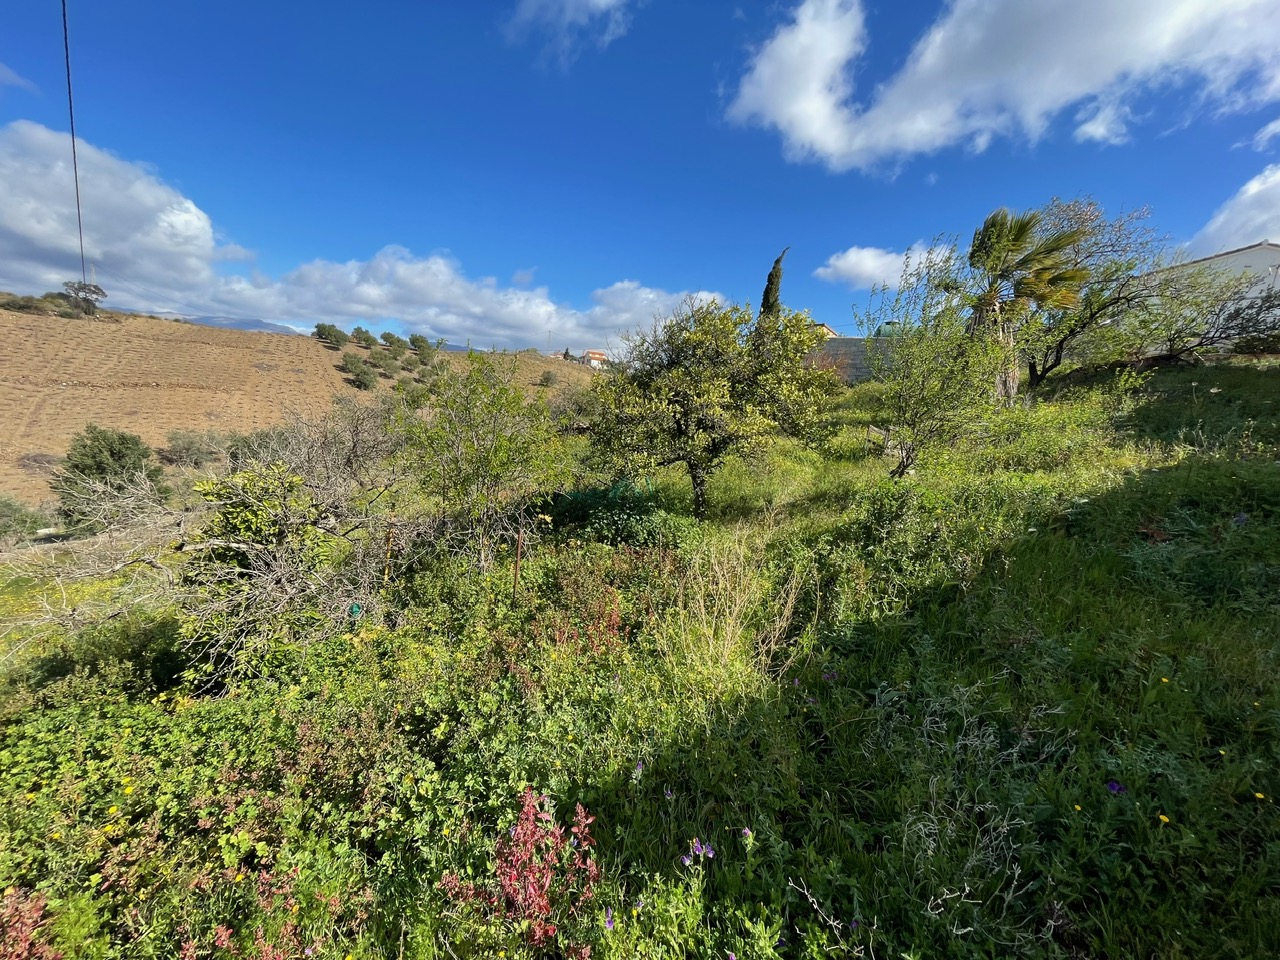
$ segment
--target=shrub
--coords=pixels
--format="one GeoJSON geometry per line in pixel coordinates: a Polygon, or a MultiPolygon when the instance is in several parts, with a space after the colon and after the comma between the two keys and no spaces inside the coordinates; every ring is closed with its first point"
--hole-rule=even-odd
{"type": "Polygon", "coordinates": [[[0,541],[14,539],[22,539],[31,535],[37,530],[51,525],[49,519],[40,513],[29,508],[12,497],[0,493],[0,541]]]}
{"type": "Polygon", "coordinates": [[[547,388],[552,387],[559,382],[559,376],[555,371],[547,370],[541,374],[537,383],[539,387],[547,388]]]}
{"type": "Polygon", "coordinates": [[[1273,354],[1280,353],[1280,333],[1272,333],[1270,334],[1258,334],[1241,337],[1234,342],[1232,349],[1232,353],[1245,355],[1260,354],[1273,354]]]}
{"type": "Polygon", "coordinates": [[[167,439],[167,446],[158,452],[163,462],[169,465],[198,468],[217,459],[222,454],[223,445],[215,432],[179,429],[170,432],[167,439]]]}
{"type": "Polygon", "coordinates": [[[372,350],[368,358],[368,362],[387,376],[392,377],[400,372],[400,366],[394,356],[383,350],[372,350]]]}
{"type": "Polygon", "coordinates": [[[333,324],[320,323],[315,326],[314,336],[320,340],[338,348],[346,345],[352,338],[333,324]]]}
{"type": "Polygon", "coordinates": [[[408,350],[410,346],[409,342],[395,334],[388,331],[381,334],[380,338],[390,355],[398,359],[401,356],[408,350]]]}
{"type": "Polygon", "coordinates": [[[350,336],[351,341],[363,346],[370,347],[377,346],[379,340],[363,327],[357,326],[353,330],[350,336]]]}
{"type": "Polygon", "coordinates": [[[98,526],[92,520],[103,494],[130,492],[145,497],[164,498],[169,492],[162,482],[163,472],[152,460],[152,450],[135,434],[101,427],[91,423],[72,439],[62,468],[55,474],[52,485],[61,502],[59,514],[71,526],[98,526]]]}

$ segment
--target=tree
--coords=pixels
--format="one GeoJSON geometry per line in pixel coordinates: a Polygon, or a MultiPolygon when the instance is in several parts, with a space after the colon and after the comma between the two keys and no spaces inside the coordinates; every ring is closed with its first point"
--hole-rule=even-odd
{"type": "Polygon", "coordinates": [[[513,381],[514,364],[501,367],[481,353],[468,354],[463,370],[445,369],[430,387],[423,412],[405,421],[406,457],[441,524],[436,540],[438,547],[466,557],[483,567],[493,562],[500,547],[513,541],[527,522],[531,502],[556,490],[567,480],[566,463],[555,428],[542,399],[527,399],[513,381]]]}
{"type": "Polygon", "coordinates": [[[1252,337],[1266,338],[1280,334],[1280,289],[1256,290],[1257,278],[1247,273],[1235,274],[1203,266],[1175,266],[1145,277],[1152,295],[1146,310],[1128,316],[1118,327],[1115,336],[1126,355],[1142,364],[1166,363],[1197,359],[1200,352],[1222,349],[1240,340],[1252,337]]]}
{"type": "Polygon", "coordinates": [[[316,338],[337,348],[345,346],[351,339],[347,334],[335,325],[327,323],[318,323],[313,334],[316,338]]]}
{"type": "Polygon", "coordinates": [[[571,351],[566,347],[561,358],[565,361],[572,361],[573,357],[571,351]]]}
{"type": "Polygon", "coordinates": [[[350,336],[351,341],[366,347],[373,347],[378,345],[378,339],[363,327],[357,326],[353,330],[350,336]]]}
{"type": "Polygon", "coordinates": [[[98,284],[79,281],[66,281],[63,285],[69,299],[76,304],[83,314],[92,315],[96,313],[98,303],[108,295],[98,284]]]}
{"type": "Polygon", "coordinates": [[[405,353],[410,348],[410,342],[391,332],[388,331],[381,334],[380,338],[390,354],[397,359],[405,353]]]}
{"type": "Polygon", "coordinates": [[[935,244],[922,257],[906,259],[894,296],[889,299],[887,287],[877,288],[861,322],[864,330],[893,330],[892,335],[870,339],[867,360],[873,378],[883,386],[882,408],[889,434],[888,449],[899,457],[890,475],[895,478],[903,477],[927,451],[954,444],[994,411],[990,384],[1002,366],[1003,350],[991,337],[973,336],[969,304],[958,278],[962,268],[954,248],[935,244]]]}
{"type": "Polygon", "coordinates": [[[597,452],[626,471],[654,465],[684,465],[692,484],[694,516],[706,516],[707,481],[728,455],[745,450],[777,430],[809,438],[817,434],[822,416],[822,401],[836,385],[830,373],[811,366],[807,357],[820,338],[807,315],[784,310],[753,320],[749,308],[689,299],[669,317],[656,319],[650,329],[641,329],[625,338],[621,359],[595,385],[603,413],[590,432],[597,452]]]}
{"type": "Polygon", "coordinates": [[[790,247],[786,247],[775,260],[768,276],[761,300],[760,311],[760,316],[776,316],[781,310],[780,290],[783,270],[782,265],[783,260],[790,247]]]}
{"type": "Polygon", "coordinates": [[[351,383],[359,389],[364,390],[370,390],[376,387],[378,380],[378,373],[364,357],[352,352],[345,352],[339,365],[339,370],[347,374],[351,383]]]}
{"type": "Polygon", "coordinates": [[[1145,224],[1150,211],[1143,207],[1108,220],[1099,205],[1090,198],[1063,201],[1055,198],[1041,210],[1040,235],[1075,234],[1078,238],[1063,250],[1068,265],[1088,272],[1075,303],[1066,307],[1037,312],[1027,323],[1020,338],[1020,352],[1028,367],[1028,388],[1034,390],[1071,356],[1091,351],[1122,318],[1147,310],[1154,300],[1157,287],[1148,279],[1165,261],[1166,240],[1145,224]]]}
{"type": "Polygon", "coordinates": [[[59,514],[70,526],[95,527],[101,525],[91,522],[96,515],[94,500],[101,500],[105,492],[141,489],[159,501],[170,493],[163,482],[163,471],[152,459],[152,450],[135,434],[102,427],[89,423],[70,442],[63,466],[55,473],[51,484],[60,501],[59,514]]]}
{"type": "Polygon", "coordinates": [[[1002,207],[989,215],[973,237],[968,257],[974,283],[969,329],[974,335],[991,335],[1007,353],[1003,368],[996,378],[996,395],[1007,404],[1017,394],[1020,377],[1019,332],[1032,308],[1047,310],[1072,308],[1078,301],[1080,285],[1089,277],[1087,269],[1070,263],[1069,249],[1084,238],[1081,230],[1042,231],[1042,215],[1034,210],[1014,214],[1002,207]]]}

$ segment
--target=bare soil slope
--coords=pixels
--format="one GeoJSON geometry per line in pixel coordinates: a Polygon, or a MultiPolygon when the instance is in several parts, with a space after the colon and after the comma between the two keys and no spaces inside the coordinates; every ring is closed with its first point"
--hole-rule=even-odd
{"type": "MultiPolygon", "coordinates": [[[[154,447],[163,447],[171,430],[186,429],[246,432],[282,421],[291,412],[319,412],[339,393],[357,394],[336,368],[341,354],[308,337],[230,330],[139,316],[115,315],[99,319],[73,319],[0,311],[0,491],[33,504],[49,498],[48,471],[65,452],[70,438],[90,422],[136,433],[154,447]]],[[[533,388],[545,370],[555,370],[560,387],[587,382],[591,376],[583,366],[520,353],[516,377],[524,387],[533,388]]]]}

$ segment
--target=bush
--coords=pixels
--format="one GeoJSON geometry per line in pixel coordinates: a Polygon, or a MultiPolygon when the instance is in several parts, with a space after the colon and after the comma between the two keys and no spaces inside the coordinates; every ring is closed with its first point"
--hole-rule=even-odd
{"type": "Polygon", "coordinates": [[[20,540],[30,536],[37,530],[50,525],[50,520],[40,513],[29,508],[15,499],[7,495],[0,494],[0,541],[9,540],[20,540]]]}
{"type": "Polygon", "coordinates": [[[170,432],[167,439],[167,446],[158,452],[161,460],[168,465],[198,468],[219,458],[223,450],[223,444],[214,432],[179,429],[170,432]]]}
{"type": "Polygon", "coordinates": [[[1250,335],[1237,339],[1233,345],[1232,352],[1236,354],[1248,355],[1280,353],[1280,332],[1262,335],[1250,335]]]}
{"type": "Polygon", "coordinates": [[[393,333],[388,331],[383,333],[380,338],[390,355],[398,359],[401,356],[408,350],[410,346],[409,342],[393,333]]]}
{"type": "Polygon", "coordinates": [[[152,460],[152,450],[135,434],[101,427],[91,423],[72,439],[62,468],[55,474],[52,485],[61,502],[59,514],[68,524],[74,526],[96,526],[90,521],[103,493],[122,493],[135,487],[138,494],[162,499],[170,493],[162,481],[163,471],[152,460]]]}
{"type": "Polygon", "coordinates": [[[357,326],[353,330],[350,336],[350,340],[362,346],[371,347],[377,346],[379,340],[363,327],[357,326]]]}
{"type": "Polygon", "coordinates": [[[538,382],[539,387],[547,388],[552,387],[560,381],[557,372],[550,370],[546,370],[540,376],[538,382]]]}
{"type": "Polygon", "coordinates": [[[368,362],[373,366],[389,377],[393,377],[400,372],[400,366],[394,356],[383,350],[372,350],[368,358],[368,362]]]}
{"type": "Polygon", "coordinates": [[[338,348],[345,346],[352,338],[333,324],[320,323],[315,326],[314,336],[320,340],[338,348]]]}

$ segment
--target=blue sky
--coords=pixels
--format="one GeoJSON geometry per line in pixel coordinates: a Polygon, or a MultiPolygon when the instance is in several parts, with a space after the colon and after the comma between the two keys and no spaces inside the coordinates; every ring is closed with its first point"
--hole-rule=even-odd
{"type": "MultiPolygon", "coordinates": [[[[479,346],[600,347],[691,293],[757,301],[773,257],[789,244],[783,301],[849,332],[869,284],[896,276],[902,251],[942,233],[967,237],[989,211],[1091,193],[1111,214],[1149,204],[1154,225],[1198,254],[1280,237],[1280,0],[952,0],[948,3],[871,0],[501,0],[491,3],[179,3],[138,0],[69,3],[87,248],[112,305],[268,319],[307,328],[319,320],[425,333],[479,346]]],[[[59,6],[52,0],[8,5],[0,15],[0,287],[39,293],[78,273],[59,6]]]]}

